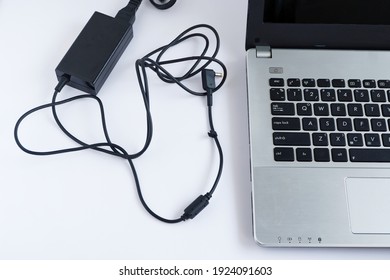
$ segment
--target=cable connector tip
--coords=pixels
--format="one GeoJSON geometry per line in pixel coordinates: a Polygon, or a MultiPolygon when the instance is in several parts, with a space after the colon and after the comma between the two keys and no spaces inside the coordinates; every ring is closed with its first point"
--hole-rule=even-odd
{"type": "Polygon", "coordinates": [[[204,90],[208,92],[211,91],[212,91],[215,89],[216,85],[215,81],[216,73],[214,70],[210,69],[203,69],[201,73],[202,77],[202,85],[204,90]]]}

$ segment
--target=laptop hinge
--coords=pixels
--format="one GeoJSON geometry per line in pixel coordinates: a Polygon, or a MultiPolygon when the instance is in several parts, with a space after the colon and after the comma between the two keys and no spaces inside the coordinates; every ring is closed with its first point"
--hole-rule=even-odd
{"type": "Polygon", "coordinates": [[[270,46],[256,46],[256,57],[259,58],[272,58],[272,54],[270,46]]]}

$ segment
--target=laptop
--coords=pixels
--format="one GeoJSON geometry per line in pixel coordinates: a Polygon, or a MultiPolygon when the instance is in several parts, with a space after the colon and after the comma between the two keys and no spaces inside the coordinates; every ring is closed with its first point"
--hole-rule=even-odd
{"type": "Polygon", "coordinates": [[[390,1],[384,0],[249,0],[246,46],[247,52],[247,83],[251,160],[251,170],[254,238],[259,245],[283,247],[390,247],[390,29],[390,1]]]}

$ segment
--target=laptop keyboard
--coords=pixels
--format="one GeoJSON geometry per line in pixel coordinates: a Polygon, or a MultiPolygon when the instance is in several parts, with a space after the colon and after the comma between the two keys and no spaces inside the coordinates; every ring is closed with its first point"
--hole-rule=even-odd
{"type": "Polygon", "coordinates": [[[390,80],[354,79],[347,80],[341,79],[303,79],[291,78],[287,79],[273,78],[269,80],[272,118],[274,153],[274,161],[322,162],[390,162],[390,80]]]}

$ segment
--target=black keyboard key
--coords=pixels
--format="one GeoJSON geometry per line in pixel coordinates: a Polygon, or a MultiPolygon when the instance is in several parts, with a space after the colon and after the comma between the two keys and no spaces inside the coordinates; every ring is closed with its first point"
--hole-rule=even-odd
{"type": "Polygon", "coordinates": [[[303,79],[302,82],[303,87],[313,87],[317,86],[315,84],[315,80],[313,79],[303,79]]]}
{"type": "Polygon", "coordinates": [[[328,137],[326,133],[313,133],[312,135],[313,145],[316,146],[328,146],[328,137]]]}
{"type": "Polygon", "coordinates": [[[344,103],[333,103],[335,104],[331,104],[331,112],[332,116],[346,116],[346,107],[344,103]]]}
{"type": "Polygon", "coordinates": [[[324,103],[318,103],[314,104],[314,114],[317,116],[329,116],[329,108],[328,104],[324,103]]]}
{"type": "Polygon", "coordinates": [[[321,100],[324,101],[336,101],[336,94],[334,89],[322,89],[320,90],[321,96],[321,100]]]}
{"type": "Polygon", "coordinates": [[[375,88],[376,86],[376,81],[374,80],[366,79],[368,80],[363,80],[363,87],[368,88],[375,88]]]}
{"type": "Polygon", "coordinates": [[[329,79],[317,79],[317,86],[320,87],[330,87],[331,85],[331,83],[329,79]]]}
{"type": "Polygon", "coordinates": [[[284,85],[284,79],[280,78],[273,78],[269,79],[269,85],[273,87],[283,87],[284,85]]]}
{"type": "Polygon", "coordinates": [[[315,118],[302,118],[302,122],[303,130],[308,131],[316,131],[318,130],[318,126],[317,119],[315,118]]]}
{"type": "Polygon", "coordinates": [[[353,127],[352,126],[352,120],[349,118],[338,118],[337,121],[337,129],[340,131],[352,131],[353,127]]]}
{"type": "Polygon", "coordinates": [[[293,103],[279,103],[273,102],[275,103],[271,103],[271,109],[272,115],[295,115],[295,108],[293,103]]]}
{"type": "Polygon", "coordinates": [[[301,82],[300,79],[295,78],[291,78],[287,80],[287,86],[290,87],[299,87],[301,86],[301,82]]]}
{"type": "Polygon", "coordinates": [[[381,106],[382,112],[382,116],[386,117],[390,117],[390,105],[388,104],[384,104],[381,106]]]}
{"type": "Polygon", "coordinates": [[[300,124],[300,119],[298,118],[277,117],[276,117],[272,118],[272,126],[273,130],[299,130],[301,129],[300,124]]]}
{"type": "Polygon", "coordinates": [[[348,142],[349,146],[363,146],[363,138],[361,134],[355,133],[349,133],[348,135],[347,133],[348,142]]]}
{"type": "Polygon", "coordinates": [[[310,135],[309,133],[289,132],[274,132],[273,135],[273,141],[274,145],[279,146],[310,146],[311,141],[310,140],[310,135]]]}
{"type": "Polygon", "coordinates": [[[378,80],[378,87],[381,88],[390,88],[390,80],[378,80]]]}
{"type": "Polygon", "coordinates": [[[286,98],[285,91],[283,88],[271,88],[270,91],[270,99],[273,101],[285,101],[286,98]]]}
{"type": "Polygon", "coordinates": [[[330,142],[332,146],[346,146],[345,134],[341,133],[331,133],[330,136],[330,142]]]}
{"type": "Polygon", "coordinates": [[[369,120],[365,118],[357,118],[355,119],[354,120],[354,127],[356,131],[370,131],[369,120]]]}
{"type": "Polygon", "coordinates": [[[350,161],[353,162],[390,162],[390,149],[372,149],[374,148],[368,149],[355,149],[353,148],[349,150],[350,156],[350,161]]]}
{"type": "Polygon", "coordinates": [[[357,89],[359,90],[354,90],[355,101],[358,102],[367,102],[371,101],[369,99],[369,94],[368,90],[362,89],[357,89]]]}
{"type": "Polygon", "coordinates": [[[385,133],[387,134],[382,134],[382,138],[383,146],[388,147],[390,147],[390,134],[389,134],[385,133]]]}
{"type": "Polygon", "coordinates": [[[386,99],[386,94],[384,90],[371,90],[371,100],[374,102],[384,102],[388,101],[386,99]]]}
{"type": "Polygon", "coordinates": [[[302,162],[311,162],[312,160],[312,152],[310,148],[297,148],[296,151],[296,157],[297,161],[302,162]]]}
{"type": "Polygon", "coordinates": [[[290,161],[288,162],[294,161],[294,152],[293,148],[274,148],[274,160],[277,161],[290,161]]]}
{"type": "Polygon", "coordinates": [[[311,116],[312,114],[312,105],[309,103],[298,103],[297,106],[297,114],[300,116],[311,116]]]}
{"type": "Polygon", "coordinates": [[[335,148],[331,150],[332,157],[332,161],[335,162],[347,162],[348,160],[347,150],[345,149],[335,148]]]}
{"type": "Polygon", "coordinates": [[[357,79],[349,79],[348,82],[348,86],[351,88],[360,88],[361,86],[361,80],[357,79]]]}
{"type": "Polygon", "coordinates": [[[332,85],[333,87],[342,88],[346,86],[345,81],[344,79],[333,79],[332,81],[332,85]]]}
{"type": "Polygon", "coordinates": [[[303,90],[294,88],[291,88],[287,89],[287,99],[290,101],[302,101],[303,99],[302,95],[302,91],[303,90]]]}
{"type": "Polygon", "coordinates": [[[371,119],[371,127],[373,131],[384,132],[382,131],[387,131],[387,128],[385,119],[378,119],[374,118],[376,119],[371,119]]]}
{"type": "Polygon", "coordinates": [[[363,116],[363,108],[361,104],[359,103],[357,104],[348,104],[348,112],[349,116],[363,116]]]}
{"type": "Polygon", "coordinates": [[[380,115],[379,105],[377,104],[365,104],[364,106],[365,110],[365,114],[366,116],[375,117],[379,117],[380,115]]]}
{"type": "Polygon", "coordinates": [[[319,94],[318,89],[304,89],[304,97],[305,101],[319,101],[319,94]]]}
{"type": "Polygon", "coordinates": [[[335,131],[335,123],[333,118],[322,118],[319,120],[320,124],[320,130],[325,131],[335,131]]]}
{"type": "Polygon", "coordinates": [[[337,89],[338,100],[342,102],[351,102],[353,100],[352,91],[348,89],[339,89],[338,91],[337,89]]]}
{"type": "Polygon", "coordinates": [[[368,133],[364,135],[365,141],[367,147],[377,147],[381,146],[381,143],[379,134],[368,133]]]}
{"type": "Polygon", "coordinates": [[[316,162],[330,162],[330,158],[329,149],[325,148],[315,148],[314,151],[314,158],[316,162]]]}

